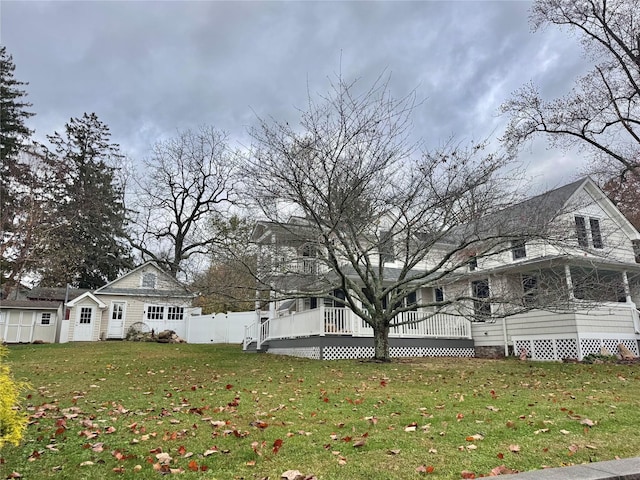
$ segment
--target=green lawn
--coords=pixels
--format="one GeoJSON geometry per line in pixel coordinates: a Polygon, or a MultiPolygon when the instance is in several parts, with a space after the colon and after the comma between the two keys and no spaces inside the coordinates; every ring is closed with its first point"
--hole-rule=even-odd
{"type": "Polygon", "coordinates": [[[294,469],[318,479],[369,479],[460,478],[465,470],[481,476],[500,466],[520,471],[640,455],[640,365],[596,365],[448,359],[409,359],[384,365],[355,361],[319,361],[259,354],[243,354],[238,346],[104,342],[81,344],[11,346],[8,360],[16,378],[29,381],[32,387],[23,403],[32,419],[23,442],[18,448],[9,445],[0,451],[0,479],[16,471],[25,479],[159,478],[164,473],[184,471],[183,478],[226,479],[279,479],[283,472],[294,469]]]}

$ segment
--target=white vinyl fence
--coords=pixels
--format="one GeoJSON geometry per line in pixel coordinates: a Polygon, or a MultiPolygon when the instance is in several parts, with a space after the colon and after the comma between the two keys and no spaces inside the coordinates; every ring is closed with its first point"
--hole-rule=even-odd
{"type": "Polygon", "coordinates": [[[245,326],[255,323],[256,314],[254,310],[249,312],[233,312],[221,313],[210,315],[191,315],[188,320],[185,340],[189,343],[197,343],[201,344],[212,343],[243,343],[245,332],[245,326]]]}

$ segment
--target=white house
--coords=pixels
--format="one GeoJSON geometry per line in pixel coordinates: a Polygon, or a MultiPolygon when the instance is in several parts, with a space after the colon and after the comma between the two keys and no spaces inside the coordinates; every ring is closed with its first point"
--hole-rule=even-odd
{"type": "Polygon", "coordinates": [[[192,304],[194,295],[175,279],[166,273],[154,263],[150,261],[140,266],[111,282],[93,291],[85,293],[68,302],[66,320],[62,322],[60,341],[95,341],[101,339],[124,339],[130,327],[151,331],[173,330],[180,336],[185,337],[187,320],[193,310],[192,304]]]}
{"type": "Polygon", "coordinates": [[[200,313],[200,309],[192,307],[194,295],[179,282],[166,273],[153,262],[147,262],[98,289],[92,291],[67,288],[37,288],[26,294],[25,298],[0,301],[0,338],[7,343],[55,342],[92,341],[111,339],[124,339],[130,328],[157,332],[169,329],[186,339],[188,327],[188,320],[192,315],[200,313]]]}
{"type": "MultiPolygon", "coordinates": [[[[523,225],[545,216],[556,231],[546,238],[514,240],[510,247],[491,255],[471,256],[465,266],[441,282],[432,282],[418,289],[409,301],[419,305],[426,299],[438,301],[466,295],[471,300],[462,308],[451,307],[435,314],[427,308],[418,307],[401,313],[408,322],[390,331],[391,356],[500,356],[524,352],[533,359],[554,360],[565,358],[581,359],[587,354],[600,352],[603,346],[614,354],[621,343],[637,355],[640,338],[640,234],[590,178],[584,178],[494,214],[493,223],[519,222],[523,225]],[[509,311],[497,298],[516,298],[520,308],[509,311]]],[[[373,357],[372,329],[342,303],[321,298],[304,297],[296,281],[291,279],[291,298],[276,298],[265,311],[256,312],[256,322],[246,328],[244,350],[256,350],[322,359],[373,357]]],[[[293,219],[289,225],[259,221],[254,230],[254,241],[268,252],[273,246],[290,243],[290,247],[299,251],[290,270],[326,277],[329,273],[316,263],[304,244],[297,243],[290,232],[297,228],[304,228],[304,219],[293,219]]],[[[424,266],[435,264],[451,245],[447,242],[457,234],[454,228],[429,254],[434,258],[423,258],[424,266]]],[[[403,266],[392,261],[383,264],[387,279],[403,266]]]]}

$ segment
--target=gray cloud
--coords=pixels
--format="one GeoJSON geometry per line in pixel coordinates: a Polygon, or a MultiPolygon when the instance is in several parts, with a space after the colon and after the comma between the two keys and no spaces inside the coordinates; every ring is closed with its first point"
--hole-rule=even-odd
{"type": "MultiPolygon", "coordinates": [[[[500,134],[506,119],[497,115],[498,106],[515,90],[531,79],[540,85],[542,92],[551,98],[568,91],[575,76],[589,68],[576,41],[562,32],[552,29],[532,34],[527,21],[529,2],[214,2],[196,1],[88,2],[2,2],[2,42],[14,56],[17,78],[31,83],[27,88],[36,115],[30,122],[39,137],[62,128],[68,119],[94,110],[111,128],[113,137],[134,160],[145,156],[154,142],[181,129],[207,123],[228,131],[237,142],[248,142],[246,128],[256,123],[256,114],[296,122],[297,108],[306,105],[307,93],[327,92],[328,78],[340,72],[347,78],[362,78],[364,85],[385,71],[391,75],[391,88],[397,96],[414,91],[423,102],[415,116],[415,130],[432,146],[453,135],[463,139],[479,139],[500,134]]],[[[546,149],[539,141],[522,156],[542,182],[552,186],[575,175],[582,160],[546,149]]]]}

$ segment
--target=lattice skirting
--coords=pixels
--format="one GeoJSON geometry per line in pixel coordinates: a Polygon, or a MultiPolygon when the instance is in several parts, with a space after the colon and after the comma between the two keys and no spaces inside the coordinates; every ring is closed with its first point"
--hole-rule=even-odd
{"type": "MultiPolygon", "coordinates": [[[[332,360],[341,359],[373,358],[374,353],[374,347],[327,346],[323,348],[315,347],[268,348],[268,353],[273,354],[286,355],[314,359],[332,360]]],[[[475,353],[473,348],[433,348],[411,347],[390,347],[390,357],[474,357],[475,353]]]]}
{"type": "MultiPolygon", "coordinates": [[[[390,357],[474,357],[475,353],[473,348],[449,348],[445,347],[441,348],[435,347],[390,347],[390,357]]],[[[322,356],[324,360],[364,358],[372,358],[374,355],[374,347],[369,347],[328,346],[324,348],[322,356]]]]}
{"type": "Polygon", "coordinates": [[[621,343],[625,345],[629,350],[637,356],[639,356],[638,343],[635,339],[607,338],[581,338],[578,345],[578,338],[534,338],[526,339],[524,338],[514,339],[514,351],[515,355],[519,355],[523,350],[526,351],[529,357],[534,360],[545,360],[549,361],[560,360],[567,358],[581,360],[585,356],[593,353],[597,354],[600,353],[602,347],[606,347],[614,356],[618,351],[617,346],[621,343]]]}

